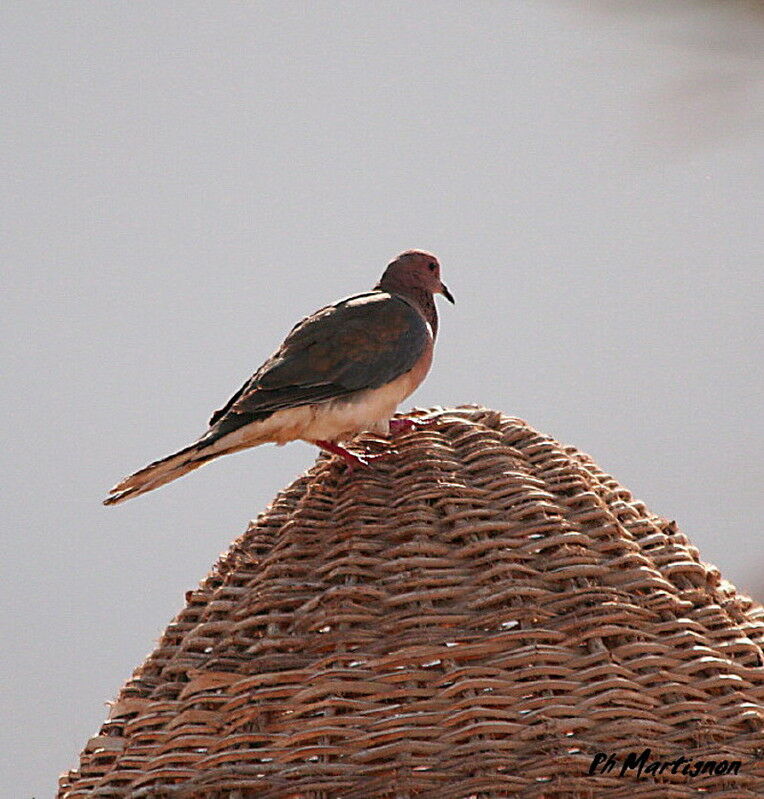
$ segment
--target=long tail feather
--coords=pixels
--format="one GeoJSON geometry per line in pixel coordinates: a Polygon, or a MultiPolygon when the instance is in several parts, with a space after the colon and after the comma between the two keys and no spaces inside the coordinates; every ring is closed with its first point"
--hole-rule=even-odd
{"type": "Polygon", "coordinates": [[[153,490],[186,474],[213,459],[233,451],[236,448],[212,447],[201,442],[195,443],[171,455],[150,464],[124,479],[112,488],[108,497],[102,501],[104,505],[114,505],[153,490]]]}

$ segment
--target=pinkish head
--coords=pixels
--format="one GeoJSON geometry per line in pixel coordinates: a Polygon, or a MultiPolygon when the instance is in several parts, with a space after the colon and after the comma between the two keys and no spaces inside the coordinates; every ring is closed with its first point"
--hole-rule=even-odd
{"type": "Polygon", "coordinates": [[[435,256],[424,251],[410,250],[401,254],[388,265],[377,287],[388,291],[406,293],[412,290],[417,291],[423,291],[433,294],[442,294],[449,302],[454,303],[454,298],[441,280],[439,262],[435,256]]]}

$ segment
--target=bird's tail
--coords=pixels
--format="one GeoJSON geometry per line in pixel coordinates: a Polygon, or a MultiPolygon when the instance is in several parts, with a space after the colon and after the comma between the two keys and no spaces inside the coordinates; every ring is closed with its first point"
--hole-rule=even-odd
{"type": "Polygon", "coordinates": [[[211,460],[240,448],[235,446],[221,446],[222,442],[216,442],[203,438],[193,444],[173,454],[154,462],[125,478],[111,489],[107,498],[103,501],[103,505],[114,505],[153,490],[184,475],[211,460]]]}

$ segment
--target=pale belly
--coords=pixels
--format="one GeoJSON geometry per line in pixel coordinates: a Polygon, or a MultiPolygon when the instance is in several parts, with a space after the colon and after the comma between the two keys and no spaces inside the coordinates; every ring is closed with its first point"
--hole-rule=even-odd
{"type": "Polygon", "coordinates": [[[280,444],[297,439],[308,441],[324,440],[333,441],[345,441],[363,431],[377,432],[386,435],[389,431],[389,421],[400,402],[412,393],[416,387],[408,373],[385,387],[363,391],[344,399],[282,411],[272,416],[274,424],[273,439],[280,444]]]}
{"type": "Polygon", "coordinates": [[[366,391],[344,400],[335,400],[325,404],[313,406],[313,416],[300,431],[299,438],[309,441],[321,440],[344,441],[363,431],[377,432],[386,435],[389,431],[389,419],[395,412],[399,403],[411,393],[405,384],[396,382],[382,388],[366,391]]]}

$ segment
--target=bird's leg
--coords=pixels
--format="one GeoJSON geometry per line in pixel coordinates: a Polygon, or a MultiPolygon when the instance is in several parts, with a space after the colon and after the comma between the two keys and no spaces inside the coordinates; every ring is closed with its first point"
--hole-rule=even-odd
{"type": "Polygon", "coordinates": [[[375,454],[358,455],[335,442],[324,440],[316,440],[312,442],[317,446],[326,451],[341,456],[346,462],[351,473],[357,467],[371,468],[372,462],[380,460],[390,457],[394,453],[390,452],[375,454]]]}
{"type": "Polygon", "coordinates": [[[405,417],[389,419],[389,428],[391,435],[396,435],[403,432],[409,432],[413,430],[417,430],[424,429],[436,423],[438,419],[437,417],[422,418],[405,417]]]}

